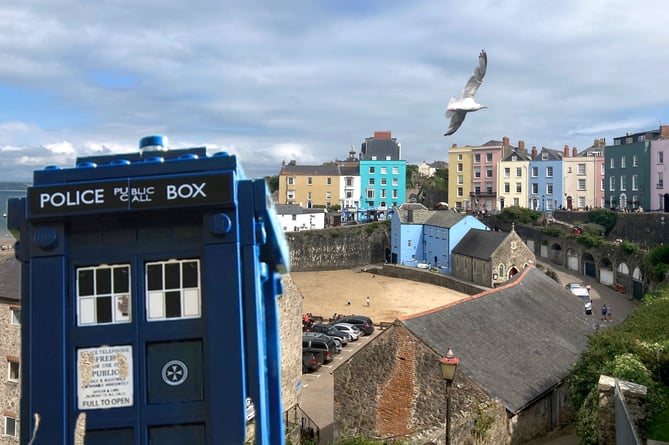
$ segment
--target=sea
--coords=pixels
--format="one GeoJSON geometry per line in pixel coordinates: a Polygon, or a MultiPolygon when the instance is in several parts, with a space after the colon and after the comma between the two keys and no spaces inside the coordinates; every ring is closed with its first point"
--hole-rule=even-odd
{"type": "Polygon", "coordinates": [[[7,228],[7,201],[11,198],[20,198],[26,196],[26,189],[31,184],[23,183],[0,182],[0,211],[2,214],[2,218],[0,218],[0,237],[4,237],[11,236],[11,234],[7,228]]]}

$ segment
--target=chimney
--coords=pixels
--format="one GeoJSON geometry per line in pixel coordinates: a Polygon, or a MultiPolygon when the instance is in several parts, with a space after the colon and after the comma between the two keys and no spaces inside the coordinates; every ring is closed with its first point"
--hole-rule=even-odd
{"type": "Polygon", "coordinates": [[[606,139],[607,138],[604,137],[600,138],[600,145],[601,147],[605,147],[606,143],[606,139]]]}
{"type": "Polygon", "coordinates": [[[565,158],[569,157],[569,148],[567,144],[564,146],[563,153],[565,158]]]}
{"type": "Polygon", "coordinates": [[[521,140],[519,140],[518,143],[518,151],[523,152],[525,152],[525,142],[521,140]]]}
{"type": "Polygon", "coordinates": [[[407,212],[407,223],[412,223],[413,221],[413,209],[408,209],[407,212]]]}
{"type": "Polygon", "coordinates": [[[457,143],[453,143],[451,148],[457,148],[457,143]]]}
{"type": "Polygon", "coordinates": [[[665,139],[669,138],[669,125],[661,125],[660,128],[660,137],[661,139],[665,139]]]}
{"type": "Polygon", "coordinates": [[[537,150],[536,146],[533,146],[532,149],[531,156],[532,160],[536,159],[537,155],[537,150]]]}
{"type": "Polygon", "coordinates": [[[374,138],[377,139],[391,139],[391,131],[389,130],[387,131],[374,131],[374,138]]]}
{"type": "Polygon", "coordinates": [[[509,138],[505,136],[504,138],[503,136],[502,144],[504,148],[508,147],[509,145],[509,138]]]}
{"type": "Polygon", "coordinates": [[[574,146],[572,150],[572,157],[577,157],[577,148],[574,146]]]}

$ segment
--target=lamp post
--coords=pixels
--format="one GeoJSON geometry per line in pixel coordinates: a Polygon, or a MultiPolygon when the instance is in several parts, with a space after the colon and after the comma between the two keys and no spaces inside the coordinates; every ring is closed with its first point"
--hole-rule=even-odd
{"type": "Polygon", "coordinates": [[[454,379],[457,368],[460,360],[454,355],[453,350],[449,348],[445,356],[440,358],[439,361],[441,371],[443,379],[445,380],[447,385],[446,412],[446,428],[445,441],[446,445],[450,445],[451,415],[451,402],[450,387],[454,379]]]}

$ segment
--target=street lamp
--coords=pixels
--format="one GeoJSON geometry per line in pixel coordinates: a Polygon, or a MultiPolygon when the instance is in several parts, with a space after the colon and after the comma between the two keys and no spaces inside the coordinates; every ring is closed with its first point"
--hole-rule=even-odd
{"type": "Polygon", "coordinates": [[[454,355],[453,350],[449,348],[445,356],[440,358],[439,361],[441,371],[443,379],[445,380],[447,385],[446,424],[446,428],[445,441],[446,445],[450,445],[451,415],[451,402],[450,387],[454,379],[457,368],[460,360],[454,355]]]}

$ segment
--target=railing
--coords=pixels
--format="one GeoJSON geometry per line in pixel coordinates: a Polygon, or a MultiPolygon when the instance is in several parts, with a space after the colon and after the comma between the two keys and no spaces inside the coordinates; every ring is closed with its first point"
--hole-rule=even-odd
{"type": "Polygon", "coordinates": [[[320,429],[316,423],[297,405],[284,412],[284,418],[287,437],[299,437],[301,441],[307,439],[314,443],[320,443],[320,429]]]}
{"type": "Polygon", "coordinates": [[[616,378],[615,389],[615,420],[616,442],[617,445],[627,445],[632,444],[641,445],[642,442],[636,430],[636,427],[628,409],[624,396],[619,386],[618,380],[616,378]]]}

